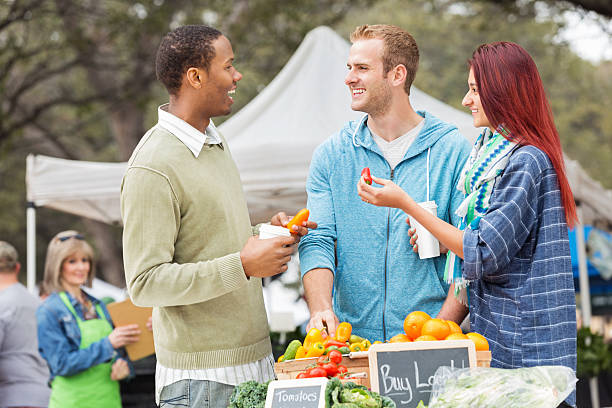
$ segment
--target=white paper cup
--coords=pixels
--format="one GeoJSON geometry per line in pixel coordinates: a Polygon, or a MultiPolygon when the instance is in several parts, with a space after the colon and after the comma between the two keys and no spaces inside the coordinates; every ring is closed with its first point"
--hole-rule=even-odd
{"type": "MultiPolygon", "coordinates": [[[[279,237],[290,237],[291,235],[289,229],[285,227],[268,224],[261,224],[259,232],[259,239],[267,239],[279,237]]],[[[290,258],[293,259],[293,256],[290,258]]]]}
{"type": "MultiPolygon", "coordinates": [[[[420,259],[426,259],[440,256],[439,242],[430,232],[411,216],[409,216],[410,220],[411,228],[416,228],[417,238],[416,244],[418,245],[418,253],[420,259]]],[[[437,216],[437,206],[435,201],[426,201],[418,204],[423,208],[431,213],[435,216],[437,216]]]]}
{"type": "Polygon", "coordinates": [[[286,228],[281,226],[277,226],[269,224],[261,224],[259,232],[259,239],[266,239],[278,237],[290,237],[291,235],[290,231],[286,228]]]}

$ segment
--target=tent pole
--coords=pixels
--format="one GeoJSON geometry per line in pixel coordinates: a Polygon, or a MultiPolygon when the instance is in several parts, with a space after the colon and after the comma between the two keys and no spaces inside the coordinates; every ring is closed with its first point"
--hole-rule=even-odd
{"type": "Polygon", "coordinates": [[[36,277],[36,209],[33,202],[28,202],[26,211],[27,225],[27,240],[26,244],[27,252],[27,288],[32,294],[36,295],[35,291],[36,277]]]}
{"type": "MultiPolygon", "coordinates": [[[[577,211],[579,222],[576,226],[576,241],[578,257],[580,294],[582,315],[582,327],[590,327],[591,323],[591,306],[590,291],[587,264],[586,251],[586,247],[584,229],[582,222],[582,209],[578,204],[577,211]]],[[[598,383],[597,377],[589,378],[589,384],[591,400],[591,406],[594,408],[600,408],[599,402],[598,383]]]]}

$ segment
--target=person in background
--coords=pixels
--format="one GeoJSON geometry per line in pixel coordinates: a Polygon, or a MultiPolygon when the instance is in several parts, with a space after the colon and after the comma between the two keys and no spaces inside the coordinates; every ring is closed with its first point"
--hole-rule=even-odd
{"type": "Polygon", "coordinates": [[[369,167],[373,174],[388,176],[409,191],[419,202],[435,201],[438,216],[445,221],[458,222],[454,213],[462,199],[462,194],[454,188],[469,153],[469,144],[453,125],[444,122],[427,112],[414,110],[409,99],[410,89],[418,68],[419,52],[414,38],[402,28],[388,25],[364,25],[356,28],[350,37],[352,44],[347,64],[348,70],[345,81],[352,98],[351,109],[365,113],[363,120],[347,123],[344,128],[321,144],[314,152],[306,186],[310,213],[320,227],[301,240],[299,247],[302,278],[311,317],[307,328],[327,329],[330,335],[334,333],[339,320],[349,322],[357,335],[370,339],[384,341],[403,331],[403,322],[408,313],[418,310],[437,316],[450,288],[443,280],[444,256],[421,260],[411,249],[407,228],[402,211],[370,207],[360,201],[355,187],[364,167],[369,167]]]}
{"type": "MultiPolygon", "coordinates": [[[[161,406],[226,407],[235,385],[248,380],[266,381],[274,378],[274,363],[263,296],[261,278],[285,272],[300,235],[317,226],[312,221],[293,227],[294,236],[259,240],[258,229],[252,227],[239,173],[225,140],[210,118],[230,114],[233,95],[242,76],[233,65],[234,55],[230,41],[216,29],[201,25],[181,26],[164,36],[158,49],[156,60],[156,74],[169,93],[169,103],[159,107],[157,124],[145,134],[131,156],[121,189],[121,205],[123,224],[123,250],[127,287],[134,305],[153,307],[153,332],[158,364],[156,368],[156,400],[161,406]]],[[[271,224],[285,227],[289,220],[283,212],[272,217],[271,224]]]]}
{"type": "Polygon", "coordinates": [[[18,276],[21,266],[18,260],[18,253],[12,245],[4,241],[0,241],[0,407],[47,407],[49,400],[50,389],[47,383],[49,376],[47,365],[38,352],[37,328],[35,315],[39,302],[18,280],[18,276]]]}
{"type": "MultiPolygon", "coordinates": [[[[563,365],[576,371],[576,305],[567,226],[573,226],[577,220],[575,204],[565,172],[560,140],[536,65],[529,54],[519,45],[508,41],[480,45],[469,60],[468,91],[461,104],[471,110],[475,127],[485,127],[484,131],[476,141],[457,187],[466,197],[459,209],[461,220],[458,228],[428,214],[419,207],[411,196],[390,180],[372,177],[381,187],[369,186],[360,180],[357,187],[361,199],[374,205],[399,208],[413,217],[450,249],[447,269],[453,273],[457,287],[469,286],[470,329],[485,336],[492,352],[491,367],[512,368],[546,365],[563,365]],[[458,257],[463,259],[462,266],[454,260],[458,257]]],[[[454,302],[443,305],[458,323],[469,310],[454,302]]],[[[575,391],[560,406],[575,406],[575,391]]]]}
{"type": "Polygon", "coordinates": [[[49,366],[51,389],[49,408],[113,408],[122,407],[118,381],[126,378],[130,373],[130,365],[119,348],[137,341],[140,331],[137,324],[113,328],[112,321],[105,305],[82,289],[82,285],[91,286],[95,273],[92,248],[77,231],[70,230],[59,233],[50,240],[46,256],[42,292],[49,295],[37,310],[39,350],[49,366]]]}

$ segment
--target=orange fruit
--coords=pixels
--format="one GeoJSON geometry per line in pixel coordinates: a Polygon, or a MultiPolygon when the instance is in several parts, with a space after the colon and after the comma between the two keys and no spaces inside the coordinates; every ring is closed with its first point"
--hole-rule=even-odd
{"type": "Polygon", "coordinates": [[[459,325],[453,321],[449,320],[445,320],[448,325],[449,325],[451,335],[453,333],[463,333],[459,325]]]}
{"type": "Polygon", "coordinates": [[[403,325],[406,335],[412,339],[415,339],[421,335],[421,331],[423,324],[432,318],[426,313],[421,311],[414,311],[409,314],[406,317],[403,325]]]}
{"type": "Polygon", "coordinates": [[[437,341],[438,339],[430,335],[422,335],[418,337],[413,341],[437,341]]]}
{"type": "Polygon", "coordinates": [[[489,350],[489,346],[488,342],[485,337],[478,333],[474,332],[471,332],[466,334],[467,337],[474,342],[476,350],[479,351],[485,351],[489,350]]]}
{"type": "Polygon", "coordinates": [[[411,342],[412,340],[407,336],[403,333],[401,333],[392,337],[389,341],[390,343],[407,342],[411,342]]]}
{"type": "Polygon", "coordinates": [[[465,340],[470,338],[466,335],[462,333],[451,333],[444,339],[447,340],[465,340]]]}
{"type": "Polygon", "coordinates": [[[450,333],[450,328],[446,321],[436,318],[425,321],[423,325],[421,331],[421,335],[430,335],[434,337],[439,340],[445,339],[450,333]]]}

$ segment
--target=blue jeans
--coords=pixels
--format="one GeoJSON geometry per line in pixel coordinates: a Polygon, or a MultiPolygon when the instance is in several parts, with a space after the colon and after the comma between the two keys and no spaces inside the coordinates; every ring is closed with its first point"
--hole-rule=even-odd
{"type": "Polygon", "coordinates": [[[161,392],[159,408],[177,408],[181,407],[196,408],[226,408],[229,404],[229,399],[233,391],[234,386],[211,381],[187,380],[182,380],[164,387],[161,392]]]}

